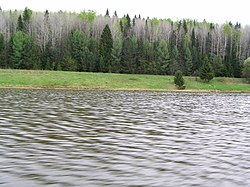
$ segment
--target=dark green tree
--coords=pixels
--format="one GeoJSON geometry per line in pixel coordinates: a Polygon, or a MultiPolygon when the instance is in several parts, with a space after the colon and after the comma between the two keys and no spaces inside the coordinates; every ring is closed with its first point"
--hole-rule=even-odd
{"type": "Polygon", "coordinates": [[[203,66],[201,67],[200,72],[200,78],[206,82],[208,82],[214,78],[214,73],[211,65],[207,56],[206,56],[204,60],[203,66]]]}
{"type": "Polygon", "coordinates": [[[190,76],[191,75],[192,75],[193,62],[192,61],[192,55],[190,50],[188,46],[187,48],[186,46],[184,55],[185,63],[185,68],[186,72],[185,74],[190,76]]]}
{"type": "Polygon", "coordinates": [[[16,32],[13,38],[12,49],[12,53],[11,58],[14,65],[16,69],[20,69],[22,64],[23,64],[23,53],[25,46],[26,35],[21,31],[16,32]]]}
{"type": "Polygon", "coordinates": [[[107,24],[104,29],[101,36],[99,48],[99,58],[103,60],[100,61],[100,71],[103,72],[109,72],[111,71],[111,67],[112,53],[113,41],[111,31],[108,24],[107,24]]]}
{"type": "Polygon", "coordinates": [[[54,56],[52,45],[52,42],[50,41],[46,44],[45,49],[41,55],[42,67],[43,70],[53,70],[54,56]]]}
{"type": "Polygon", "coordinates": [[[107,8],[105,16],[108,17],[110,17],[109,12],[109,10],[107,8]]]}
{"type": "Polygon", "coordinates": [[[110,71],[117,73],[121,72],[120,71],[121,59],[122,43],[122,40],[120,39],[118,39],[114,41],[112,51],[112,67],[111,65],[112,70],[110,71]]]}
{"type": "Polygon", "coordinates": [[[6,47],[7,49],[5,42],[4,37],[2,33],[0,33],[0,68],[6,68],[7,66],[7,52],[6,47]]]}
{"type": "Polygon", "coordinates": [[[131,72],[130,68],[131,68],[132,50],[132,43],[131,38],[126,38],[122,43],[121,56],[120,73],[129,73],[131,72]]]}
{"type": "Polygon", "coordinates": [[[250,84],[250,57],[248,58],[244,61],[242,76],[247,79],[250,84]]]}
{"type": "Polygon", "coordinates": [[[36,47],[32,37],[23,33],[22,31],[18,31],[14,36],[13,38],[12,47],[12,53],[11,58],[15,68],[18,69],[33,69],[38,62],[39,52],[38,48],[36,47]]]}
{"type": "Polygon", "coordinates": [[[159,63],[160,67],[160,73],[164,75],[169,74],[170,58],[169,50],[168,48],[168,44],[165,40],[161,40],[157,48],[157,62],[159,63]]]}
{"type": "Polygon", "coordinates": [[[174,82],[177,88],[180,89],[185,89],[184,82],[185,84],[182,73],[180,70],[177,70],[175,73],[174,82]]]}
{"type": "Polygon", "coordinates": [[[33,38],[30,36],[26,35],[25,38],[24,44],[24,48],[22,52],[22,59],[23,59],[21,63],[19,68],[22,69],[40,69],[39,59],[40,53],[40,51],[38,47],[35,43],[33,38]]]}
{"type": "Polygon", "coordinates": [[[24,27],[23,32],[26,34],[30,34],[31,32],[31,22],[32,10],[30,10],[30,9],[26,7],[23,13],[23,25],[24,27]]]}
{"type": "Polygon", "coordinates": [[[78,30],[74,32],[73,33],[70,40],[71,42],[71,53],[73,58],[77,64],[78,70],[79,71],[87,71],[88,69],[88,58],[89,50],[87,45],[88,43],[86,35],[81,31],[78,30]]]}
{"type": "Polygon", "coordinates": [[[19,15],[17,25],[17,31],[23,31],[24,29],[23,20],[21,15],[19,15]]]}

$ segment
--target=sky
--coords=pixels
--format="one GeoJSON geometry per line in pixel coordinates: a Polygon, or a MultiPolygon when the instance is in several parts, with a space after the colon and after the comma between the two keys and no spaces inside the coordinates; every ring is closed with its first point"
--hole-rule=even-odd
{"type": "Polygon", "coordinates": [[[202,22],[205,19],[210,22],[219,23],[224,23],[230,21],[234,23],[239,22],[243,25],[250,25],[250,19],[249,8],[250,1],[248,0],[175,0],[0,0],[0,5],[3,10],[22,10],[27,7],[35,11],[44,11],[47,9],[54,12],[59,10],[75,12],[79,12],[85,10],[95,10],[99,14],[105,14],[108,7],[111,17],[116,9],[119,18],[128,13],[132,17],[139,14],[146,19],[147,17],[154,18],[170,18],[175,21],[185,18],[194,19],[202,22]]]}

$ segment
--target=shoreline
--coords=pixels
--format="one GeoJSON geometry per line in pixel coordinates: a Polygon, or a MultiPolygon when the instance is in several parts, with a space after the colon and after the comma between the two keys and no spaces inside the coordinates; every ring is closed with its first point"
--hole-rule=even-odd
{"type": "Polygon", "coordinates": [[[0,86],[0,89],[11,89],[30,90],[58,90],[77,91],[143,91],[162,92],[170,92],[189,93],[250,93],[250,91],[246,91],[230,90],[193,90],[191,89],[183,90],[173,89],[175,90],[161,89],[154,89],[130,88],[120,88],[114,89],[114,88],[88,87],[46,87],[27,86],[0,86]]]}

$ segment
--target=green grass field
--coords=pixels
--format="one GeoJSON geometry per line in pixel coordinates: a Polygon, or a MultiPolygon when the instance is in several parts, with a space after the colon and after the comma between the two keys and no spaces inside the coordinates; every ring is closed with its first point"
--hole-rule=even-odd
{"type": "MultiPolygon", "coordinates": [[[[48,71],[29,70],[0,70],[0,88],[46,88],[55,89],[59,88],[72,89],[96,89],[119,90],[143,90],[176,91],[176,88],[173,81],[173,76],[146,75],[124,74],[95,73],[79,72],[48,71]]],[[[192,77],[184,77],[186,87],[186,91],[219,91],[242,92],[250,92],[250,85],[244,79],[228,78],[215,78],[209,83],[205,83],[198,78],[192,77]]]]}

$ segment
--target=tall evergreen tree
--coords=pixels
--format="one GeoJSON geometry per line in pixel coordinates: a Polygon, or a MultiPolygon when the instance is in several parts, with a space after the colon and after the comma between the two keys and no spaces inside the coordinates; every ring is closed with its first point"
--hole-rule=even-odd
{"type": "Polygon", "coordinates": [[[161,69],[160,70],[161,74],[164,74],[165,75],[170,73],[169,69],[170,63],[170,55],[167,42],[165,40],[161,40],[157,48],[157,61],[159,64],[161,69]]]}
{"type": "Polygon", "coordinates": [[[210,65],[209,60],[207,56],[206,56],[204,60],[204,63],[200,70],[200,78],[205,81],[208,82],[213,79],[214,75],[214,74],[211,64],[210,65]]]}
{"type": "Polygon", "coordinates": [[[70,41],[71,39],[71,50],[73,59],[76,61],[78,69],[78,71],[86,71],[88,70],[89,56],[89,52],[90,54],[87,44],[87,38],[85,34],[81,31],[76,30],[72,35],[70,41]]]}
{"type": "Polygon", "coordinates": [[[112,53],[113,41],[111,31],[108,24],[107,24],[104,29],[101,36],[99,48],[99,56],[101,60],[100,61],[100,71],[105,72],[109,72],[111,71],[111,67],[112,53]]]}
{"type": "Polygon", "coordinates": [[[112,55],[111,72],[119,73],[120,72],[121,60],[122,43],[122,41],[123,40],[119,39],[117,40],[116,40],[113,42],[112,55]]]}
{"type": "Polygon", "coordinates": [[[39,55],[38,50],[35,45],[32,37],[23,33],[22,31],[19,31],[13,36],[12,52],[11,58],[15,68],[18,69],[33,69],[38,62],[38,59],[39,55]]]}
{"type": "Polygon", "coordinates": [[[26,7],[23,13],[23,22],[24,28],[23,32],[26,34],[30,34],[31,32],[31,22],[32,10],[30,10],[30,9],[26,7]]]}
{"type": "Polygon", "coordinates": [[[22,53],[22,59],[21,63],[19,67],[21,69],[39,69],[39,58],[40,54],[39,53],[39,49],[36,45],[32,37],[27,35],[25,36],[24,47],[22,53]]]}
{"type": "Polygon", "coordinates": [[[185,61],[185,69],[186,75],[192,75],[193,64],[192,59],[192,55],[190,50],[188,46],[187,48],[186,46],[184,55],[185,61]]]}
{"type": "Polygon", "coordinates": [[[0,68],[6,68],[7,66],[7,53],[6,46],[3,34],[1,32],[0,34],[0,68]]]}
{"type": "Polygon", "coordinates": [[[13,40],[12,50],[13,52],[11,56],[12,61],[15,66],[16,69],[20,69],[23,63],[23,53],[25,46],[25,42],[24,44],[26,37],[26,35],[21,31],[19,31],[14,35],[13,40]]]}
{"type": "Polygon", "coordinates": [[[19,15],[17,25],[17,31],[24,31],[24,29],[23,20],[21,15],[19,15]]]}
{"type": "Polygon", "coordinates": [[[110,17],[109,12],[109,10],[107,8],[105,16],[108,17],[110,17]]]}

